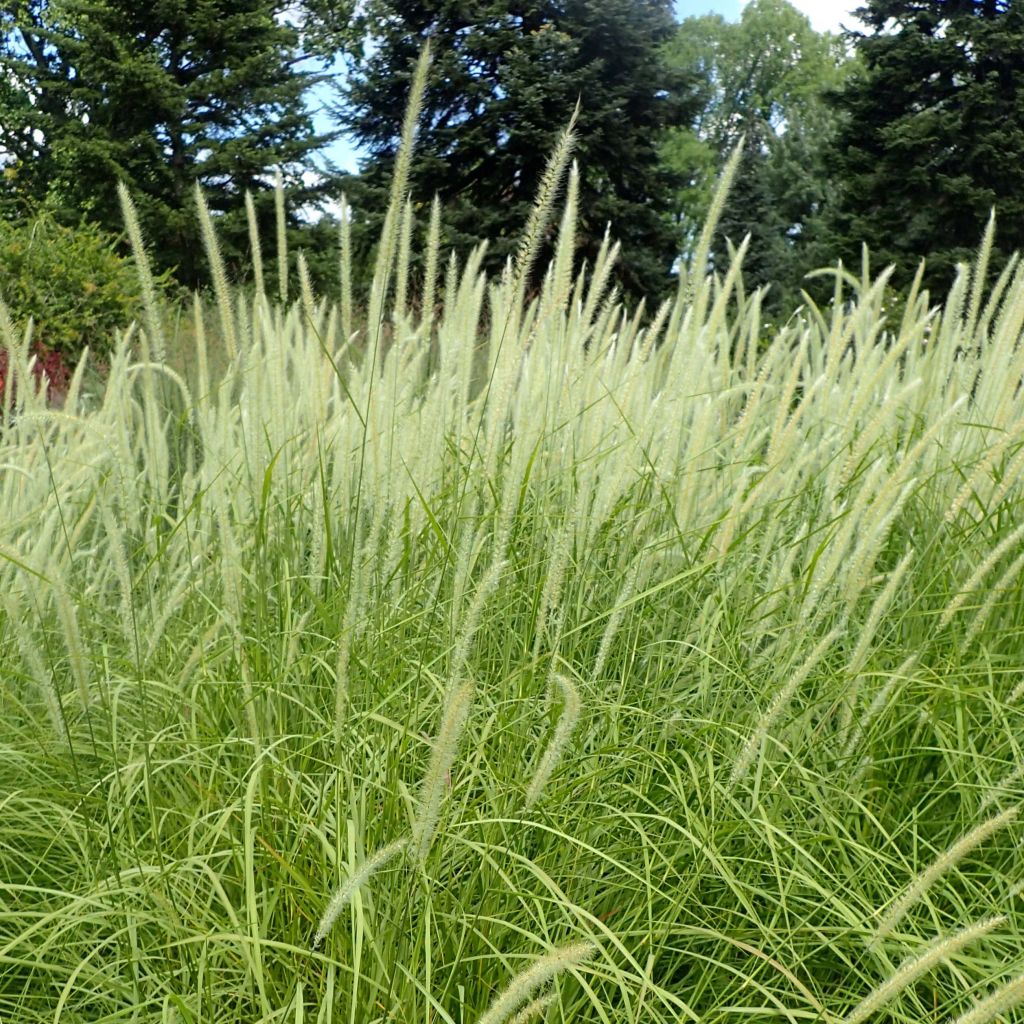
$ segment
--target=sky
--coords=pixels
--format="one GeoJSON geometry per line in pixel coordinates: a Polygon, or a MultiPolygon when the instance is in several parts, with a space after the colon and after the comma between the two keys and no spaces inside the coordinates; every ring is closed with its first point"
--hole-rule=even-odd
{"type": "MultiPolygon", "coordinates": [[[[861,0],[789,0],[794,6],[806,14],[817,31],[839,31],[844,23],[848,26],[854,25],[856,20],[848,13],[851,9],[861,6],[861,0]]],[[[676,15],[678,19],[710,13],[719,13],[729,20],[737,20],[746,0],[675,0],[676,15]]],[[[343,170],[356,171],[358,154],[347,140],[342,139],[329,149],[327,155],[343,170]]],[[[328,130],[331,122],[321,115],[316,120],[318,130],[328,130]]]]}

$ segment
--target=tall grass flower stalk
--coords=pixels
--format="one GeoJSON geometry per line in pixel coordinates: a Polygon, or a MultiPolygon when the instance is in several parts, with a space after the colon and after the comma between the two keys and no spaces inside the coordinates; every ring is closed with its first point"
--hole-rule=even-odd
{"type": "Polygon", "coordinates": [[[819,641],[804,661],[801,666],[778,691],[765,711],[735,761],[729,780],[730,788],[744,778],[758,755],[772,727],[788,706],[799,689],[833,646],[840,633],[839,629],[834,629],[819,641]]]}
{"type": "Polygon", "coordinates": [[[554,993],[548,993],[533,1000],[510,1018],[510,1024],[529,1024],[529,1022],[542,1019],[547,1010],[556,1002],[554,993]]]}
{"type": "Polygon", "coordinates": [[[851,676],[856,676],[863,668],[882,620],[888,611],[901,585],[913,559],[913,551],[908,551],[890,574],[885,585],[873,603],[863,626],[847,670],[851,676]]]}
{"type": "Polygon", "coordinates": [[[228,360],[234,360],[238,353],[238,340],[236,336],[236,321],[231,309],[231,294],[220,246],[206,201],[197,182],[195,193],[195,200],[201,228],[205,252],[208,260],[216,299],[220,313],[220,326],[227,350],[228,360]]]}
{"type": "Polygon", "coordinates": [[[431,206],[429,223],[425,249],[425,262],[422,303],[422,314],[424,318],[425,326],[428,332],[434,321],[441,240],[441,205],[439,197],[435,194],[431,206]]]}
{"type": "Polygon", "coordinates": [[[412,826],[412,848],[421,865],[428,856],[438,825],[445,791],[451,784],[451,772],[472,706],[474,685],[468,681],[460,684],[449,694],[443,713],[440,727],[433,744],[429,764],[421,785],[412,826]]]}
{"type": "Polygon", "coordinates": [[[555,769],[567,745],[578,722],[581,708],[581,701],[576,687],[565,677],[556,673],[554,678],[562,697],[562,710],[552,736],[540,760],[527,788],[525,799],[525,806],[528,811],[536,804],[555,769]]]}
{"type": "MultiPolygon", "coordinates": [[[[536,201],[531,209],[514,261],[513,284],[513,294],[520,294],[533,268],[543,240],[543,235],[551,216],[576,140],[575,132],[580,110],[579,101],[566,128],[561,132],[546,166],[538,190],[536,201]]],[[[509,312],[516,308],[512,305],[509,312]]]]}
{"type": "Polygon", "coordinates": [[[502,557],[491,564],[480,579],[466,608],[458,623],[455,643],[450,660],[450,678],[455,681],[460,681],[465,673],[471,648],[479,628],[487,603],[498,587],[507,563],[502,557]]]}
{"type": "Polygon", "coordinates": [[[287,216],[284,187],[284,181],[282,172],[279,168],[275,173],[274,183],[276,244],[277,256],[278,300],[282,303],[287,303],[289,292],[289,280],[287,216]]]}
{"type": "Polygon", "coordinates": [[[950,958],[970,944],[987,935],[1006,921],[1004,916],[996,916],[967,927],[951,935],[938,938],[931,943],[920,953],[903,961],[896,970],[857,1005],[843,1020],[843,1024],[862,1024],[897,996],[940,963],[950,958]]]}
{"type": "Polygon", "coordinates": [[[352,211],[344,192],[339,201],[339,272],[340,294],[340,311],[343,339],[343,344],[347,345],[351,341],[353,333],[352,251],[351,234],[351,223],[352,211]]]}
{"type": "Polygon", "coordinates": [[[166,354],[166,340],[160,307],[157,300],[156,290],[135,206],[126,185],[123,181],[119,181],[117,187],[118,197],[139,279],[144,306],[145,317],[153,358],[158,362],[163,362],[166,354]]]}
{"type": "Polygon", "coordinates": [[[245,204],[250,251],[250,257],[252,265],[254,287],[257,297],[265,294],[264,271],[262,253],[262,243],[259,233],[257,217],[254,203],[251,192],[247,190],[245,194],[245,204]]]}
{"type": "Polygon", "coordinates": [[[614,642],[626,613],[631,605],[637,589],[639,575],[643,559],[637,556],[626,573],[626,581],[616,600],[607,620],[591,675],[592,680],[598,681],[602,675],[614,642]]]}
{"type": "Polygon", "coordinates": [[[1007,1013],[1024,1001],[1024,974],[997,989],[974,1006],[957,1017],[952,1024],[986,1024],[1007,1013]]]}
{"type": "Polygon", "coordinates": [[[314,948],[318,947],[324,940],[354,896],[379,870],[406,850],[409,844],[408,838],[402,838],[382,848],[370,857],[334,892],[323,913],[312,942],[314,948]]]}
{"type": "Polygon", "coordinates": [[[516,1009],[532,996],[534,992],[565,971],[576,969],[591,960],[597,953],[597,947],[589,942],[580,942],[560,947],[541,957],[514,977],[479,1019],[478,1024],[504,1024],[516,1009]]]}
{"type": "Polygon", "coordinates": [[[87,662],[86,652],[82,640],[77,606],[71,599],[61,575],[61,568],[55,560],[51,565],[51,582],[54,606],[62,629],[64,642],[71,670],[71,675],[76,685],[82,711],[87,714],[91,701],[91,675],[87,662]]]}
{"type": "Polygon", "coordinates": [[[1024,522],[1017,527],[998,543],[972,574],[963,587],[945,608],[939,621],[939,629],[946,627],[984,579],[1006,553],[1018,547],[1024,537],[1024,522]]]}
{"type": "MultiPolygon", "coordinates": [[[[367,316],[369,328],[375,335],[379,331],[400,233],[400,223],[405,206],[413,146],[431,61],[429,42],[423,48],[413,74],[391,183],[389,204],[378,250],[371,288],[367,316]]],[[[406,272],[399,267],[399,276],[406,272]]]]}
{"type": "Polygon", "coordinates": [[[872,944],[877,944],[887,938],[911,908],[941,876],[954,868],[975,849],[996,833],[1015,821],[1019,812],[1019,806],[1013,806],[979,824],[950,846],[917,875],[887,909],[873,935],[872,944]]]}
{"type": "MultiPolygon", "coordinates": [[[[853,727],[847,735],[843,756],[848,759],[853,758],[861,746],[868,731],[887,706],[894,692],[901,683],[905,682],[918,660],[917,654],[908,657],[900,666],[890,673],[887,680],[876,692],[867,708],[853,717],[853,727]]],[[[848,701],[852,709],[855,698],[848,701]]]]}

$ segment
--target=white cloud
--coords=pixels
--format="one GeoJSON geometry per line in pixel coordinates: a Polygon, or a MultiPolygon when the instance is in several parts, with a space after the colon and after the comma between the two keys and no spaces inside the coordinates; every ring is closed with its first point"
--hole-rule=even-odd
{"type": "Polygon", "coordinates": [[[862,24],[850,12],[854,9],[863,5],[862,0],[789,0],[794,6],[808,16],[815,30],[838,32],[842,26],[849,28],[858,28],[862,24]]]}

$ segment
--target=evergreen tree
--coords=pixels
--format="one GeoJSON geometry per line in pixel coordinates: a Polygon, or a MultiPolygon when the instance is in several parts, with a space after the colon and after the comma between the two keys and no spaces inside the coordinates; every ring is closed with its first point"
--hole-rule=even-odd
{"type": "Polygon", "coordinates": [[[773,285],[774,297],[779,297],[781,280],[788,276],[788,224],[772,187],[768,131],[762,121],[752,118],[743,123],[743,148],[735,181],[725,203],[715,236],[712,253],[714,265],[719,271],[726,271],[732,259],[731,246],[738,247],[746,235],[751,236],[743,264],[744,283],[749,287],[759,287],[766,284],[773,285]]]}
{"type": "Polygon", "coordinates": [[[1024,245],[1024,5],[1013,0],[872,0],[857,13],[872,31],[854,35],[865,69],[838,95],[837,105],[848,117],[832,153],[832,167],[843,188],[833,218],[846,257],[856,262],[862,240],[868,243],[878,263],[896,263],[896,283],[907,283],[921,257],[927,257],[926,285],[943,292],[951,283],[957,262],[969,260],[982,235],[991,207],[997,208],[998,226],[994,266],[1002,265],[1009,252],[1024,245]]]}
{"type": "Polygon", "coordinates": [[[314,199],[318,189],[303,183],[302,162],[325,140],[315,135],[304,100],[312,75],[295,67],[301,57],[299,28],[281,16],[288,5],[269,0],[13,0],[0,13],[0,148],[5,164],[0,190],[8,216],[47,207],[67,221],[86,217],[116,232],[121,224],[115,184],[124,179],[133,194],[158,267],[174,268],[181,282],[195,286],[202,278],[204,266],[193,199],[194,184],[200,184],[217,219],[229,259],[245,262],[246,238],[243,193],[252,191],[263,226],[273,226],[272,170],[281,166],[292,207],[314,199]]]}
{"type": "Polygon", "coordinates": [[[670,271],[678,250],[675,234],[662,215],[671,194],[674,175],[659,164],[658,145],[665,126],[688,119],[691,75],[665,67],[658,47],[675,29],[668,0],[368,0],[367,48],[352,64],[339,119],[368,153],[359,176],[341,182],[356,210],[356,242],[365,252],[379,231],[412,67],[425,39],[431,38],[434,60],[412,171],[413,196],[425,206],[436,192],[442,200],[448,242],[462,257],[479,240],[489,239],[488,262],[491,269],[500,266],[512,250],[523,227],[549,153],[579,99],[581,105],[576,153],[582,171],[578,231],[583,256],[593,259],[609,222],[622,247],[618,281],[629,294],[658,296],[671,285],[670,271]]]}

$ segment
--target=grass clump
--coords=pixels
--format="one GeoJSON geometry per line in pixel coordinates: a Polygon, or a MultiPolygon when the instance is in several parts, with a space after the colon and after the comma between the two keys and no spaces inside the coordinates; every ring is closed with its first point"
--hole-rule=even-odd
{"type": "MultiPolygon", "coordinates": [[[[1024,609],[1017,544],[1022,508],[1020,409],[1024,272],[1017,271],[996,304],[983,305],[977,271],[966,267],[943,305],[913,293],[898,325],[883,319],[884,280],[837,271],[833,306],[805,309],[762,346],[758,296],[744,293],[739,265],[722,278],[691,272],[653,318],[627,314],[605,290],[614,249],[573,278],[571,208],[553,268],[534,297],[526,290],[536,224],[507,274],[486,281],[476,259],[444,269],[434,222],[425,265],[445,278],[443,305],[417,308],[403,190],[398,190],[368,319],[320,301],[305,284],[293,306],[219,287],[212,331],[197,306],[194,352],[178,373],[152,356],[169,326],[156,316],[116,340],[104,395],[86,408],[73,381],[60,412],[37,390],[17,389],[0,442],[0,660],[4,666],[0,785],[0,1019],[22,1022],[403,1022],[773,1020],[955,1019],[984,1024],[1020,1001],[1006,966],[1024,958],[1018,865],[1024,609]]],[[[537,208],[542,222],[569,164],[567,135],[537,208]]],[[[13,358],[27,366],[28,352],[9,329],[13,358]]]]}

